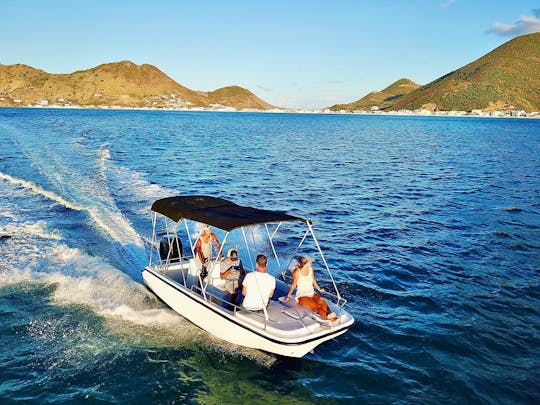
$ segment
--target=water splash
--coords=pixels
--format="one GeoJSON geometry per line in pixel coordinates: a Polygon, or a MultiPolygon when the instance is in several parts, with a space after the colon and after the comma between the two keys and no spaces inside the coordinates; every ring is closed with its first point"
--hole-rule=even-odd
{"type": "MultiPolygon", "coordinates": [[[[143,247],[143,240],[133,228],[128,220],[120,211],[107,207],[100,203],[86,206],[75,202],[69,201],[52,191],[47,190],[40,186],[30,181],[19,179],[4,173],[0,173],[0,179],[6,180],[10,183],[27,189],[36,195],[40,195],[69,209],[80,211],[86,211],[99,229],[114,240],[124,245],[128,245],[132,244],[138,247],[143,247]]],[[[88,196],[89,200],[92,197],[88,196]]]]}
{"type": "Polygon", "coordinates": [[[67,200],[52,191],[46,190],[40,186],[30,181],[25,180],[16,178],[7,174],[0,172],[0,179],[7,181],[12,184],[25,188],[31,191],[35,194],[40,195],[65,207],[73,210],[80,211],[84,210],[86,208],[81,205],[67,200]]]}

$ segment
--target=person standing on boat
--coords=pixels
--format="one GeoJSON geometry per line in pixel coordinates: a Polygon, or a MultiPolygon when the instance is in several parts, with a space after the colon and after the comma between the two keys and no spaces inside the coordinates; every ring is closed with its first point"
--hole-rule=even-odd
{"type": "Polygon", "coordinates": [[[206,277],[205,272],[207,275],[207,267],[210,262],[212,258],[212,245],[215,244],[218,251],[219,252],[221,248],[221,245],[215,234],[211,230],[210,225],[204,225],[200,235],[195,245],[196,256],[202,267],[201,276],[202,278],[206,277]]]}
{"type": "Polygon", "coordinates": [[[315,278],[311,262],[307,257],[300,256],[298,261],[293,271],[292,279],[292,283],[286,298],[286,300],[289,300],[293,291],[296,287],[296,293],[295,298],[299,304],[317,312],[320,317],[325,320],[327,319],[334,323],[337,319],[336,314],[331,310],[325,300],[319,294],[315,293],[314,286],[320,292],[324,291],[318,284],[315,278]]]}
{"type": "Polygon", "coordinates": [[[241,260],[240,260],[236,249],[229,249],[227,256],[228,257],[221,261],[220,270],[220,279],[225,280],[225,287],[231,295],[231,303],[236,305],[236,301],[238,294],[239,288],[241,288],[243,279],[245,275],[245,271],[241,260]]]}
{"type": "Polygon", "coordinates": [[[242,290],[244,297],[242,305],[247,309],[252,310],[260,310],[266,307],[270,298],[273,294],[276,286],[276,280],[272,275],[268,274],[266,269],[267,263],[267,258],[263,255],[258,255],[256,259],[256,271],[248,273],[243,281],[242,290]]]}

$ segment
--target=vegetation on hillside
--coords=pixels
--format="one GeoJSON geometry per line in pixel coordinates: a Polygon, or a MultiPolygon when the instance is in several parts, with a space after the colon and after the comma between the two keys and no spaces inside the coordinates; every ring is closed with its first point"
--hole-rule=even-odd
{"type": "Polygon", "coordinates": [[[247,90],[234,86],[235,91],[231,92],[221,89],[209,93],[191,90],[179,84],[157,68],[149,64],[137,65],[128,61],[104,64],[91,69],[78,71],[68,74],[52,74],[24,65],[0,65],[0,106],[13,105],[43,104],[45,99],[47,103],[89,106],[115,106],[172,108],[187,107],[205,107],[218,103],[224,106],[238,108],[269,109],[274,107],[263,101],[247,90]]]}
{"type": "Polygon", "coordinates": [[[208,93],[208,100],[209,104],[232,105],[236,106],[237,109],[245,109],[256,108],[266,110],[276,108],[260,99],[247,89],[237,86],[228,86],[208,93]]]}
{"type": "Polygon", "coordinates": [[[479,59],[455,71],[445,75],[424,86],[420,86],[409,80],[409,87],[400,92],[395,85],[408,79],[402,79],[380,92],[373,92],[352,103],[330,106],[330,110],[368,110],[375,106],[387,111],[426,109],[446,111],[469,111],[476,109],[506,111],[516,109],[522,109],[528,112],[540,111],[540,33],[533,33],[512,39],[479,59]]]}
{"type": "Polygon", "coordinates": [[[337,111],[344,110],[348,111],[361,110],[368,110],[375,106],[381,109],[389,107],[395,103],[400,97],[413,91],[420,86],[420,85],[406,78],[402,78],[381,91],[375,91],[354,102],[346,104],[339,104],[329,107],[330,110],[337,111]]]}
{"type": "Polygon", "coordinates": [[[540,110],[540,33],[534,33],[514,38],[477,60],[430,83],[399,99],[386,109],[396,110],[403,109],[418,109],[429,103],[435,104],[437,109],[448,111],[452,110],[469,111],[473,109],[484,109],[488,110],[497,108],[502,110],[517,109],[522,109],[529,112],[540,110]]]}
{"type": "MultiPolygon", "coordinates": [[[[56,104],[90,106],[120,106],[170,108],[222,106],[240,109],[258,109],[265,110],[276,108],[265,102],[246,89],[236,86],[225,87],[211,92],[194,91],[179,84],[151,64],[137,65],[128,61],[100,65],[92,69],[77,71],[70,74],[52,74],[21,64],[7,66],[0,64],[0,106],[16,106],[56,104]]],[[[379,92],[373,92],[352,103],[333,105],[330,110],[368,110],[375,106],[383,110],[420,109],[469,111],[474,109],[495,110],[522,109],[529,112],[540,110],[540,33],[533,33],[512,39],[479,59],[422,87],[408,79],[401,79],[379,92]]]]}

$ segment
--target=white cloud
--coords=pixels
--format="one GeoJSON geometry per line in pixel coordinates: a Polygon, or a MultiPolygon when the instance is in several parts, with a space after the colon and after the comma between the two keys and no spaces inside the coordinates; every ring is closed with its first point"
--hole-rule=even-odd
{"type": "Polygon", "coordinates": [[[458,0],[446,0],[446,1],[440,4],[440,5],[442,8],[446,8],[448,7],[457,1],[458,0]]]}
{"type": "MultiPolygon", "coordinates": [[[[506,36],[510,36],[526,34],[536,32],[540,32],[540,19],[536,17],[526,16],[521,16],[517,22],[513,24],[506,24],[498,22],[494,23],[491,28],[488,32],[493,33],[500,35],[506,36]]],[[[532,11],[537,16],[539,16],[540,12],[539,8],[532,11]]]]}

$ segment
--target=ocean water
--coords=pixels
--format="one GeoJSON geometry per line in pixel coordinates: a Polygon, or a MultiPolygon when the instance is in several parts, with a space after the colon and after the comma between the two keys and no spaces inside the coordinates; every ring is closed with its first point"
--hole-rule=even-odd
{"type": "Polygon", "coordinates": [[[14,401],[72,403],[285,403],[540,403],[540,120],[288,114],[26,109],[0,109],[0,390],[0,404],[14,401]],[[154,199],[179,194],[208,194],[263,208],[278,209],[312,219],[329,264],[357,322],[348,333],[318,347],[314,353],[297,360],[279,358],[216,340],[167,308],[140,284],[151,232],[149,208],[154,199]]]}

